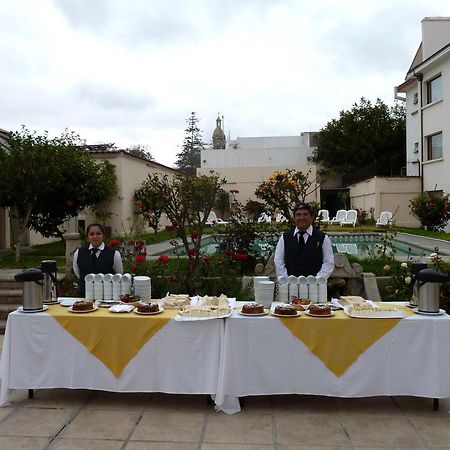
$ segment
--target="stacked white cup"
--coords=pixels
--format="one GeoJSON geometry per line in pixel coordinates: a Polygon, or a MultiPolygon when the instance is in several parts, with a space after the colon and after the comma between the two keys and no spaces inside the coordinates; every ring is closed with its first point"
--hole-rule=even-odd
{"type": "Polygon", "coordinates": [[[288,277],[286,276],[282,276],[278,277],[278,301],[285,303],[289,303],[289,292],[288,277]]]}
{"type": "Polygon", "coordinates": [[[112,276],[112,297],[113,301],[119,301],[122,293],[122,285],[121,281],[122,277],[122,275],[123,274],[117,273],[112,276]]]}
{"type": "Polygon", "coordinates": [[[315,276],[309,275],[307,278],[309,300],[313,303],[317,303],[319,299],[318,291],[318,287],[317,280],[315,276]]]}
{"type": "Polygon", "coordinates": [[[324,277],[317,277],[316,280],[317,280],[318,288],[318,301],[324,303],[322,302],[327,302],[327,279],[324,277]]]}
{"type": "Polygon", "coordinates": [[[103,300],[107,302],[109,302],[113,301],[113,284],[112,282],[113,274],[108,273],[103,276],[103,300]]]}
{"type": "Polygon", "coordinates": [[[99,273],[94,275],[94,297],[96,301],[102,301],[103,299],[103,273],[99,273]]]}
{"type": "Polygon", "coordinates": [[[289,300],[291,300],[294,298],[298,298],[299,294],[299,290],[298,279],[295,275],[290,275],[288,276],[289,294],[289,300]]]}
{"type": "Polygon", "coordinates": [[[131,293],[131,289],[132,277],[129,273],[126,273],[122,275],[121,282],[121,291],[122,295],[130,294],[131,293]]]}
{"type": "Polygon", "coordinates": [[[258,302],[258,294],[259,282],[262,281],[268,281],[270,277],[266,276],[255,276],[253,277],[254,297],[256,302],[258,302]]]}
{"type": "Polygon", "coordinates": [[[264,306],[264,308],[270,308],[273,301],[274,295],[274,289],[275,285],[274,281],[266,280],[262,280],[258,282],[257,297],[256,301],[264,306]]]}
{"type": "Polygon", "coordinates": [[[134,291],[135,295],[139,297],[141,301],[150,301],[151,299],[151,278],[147,276],[135,276],[134,279],[134,291]]]}
{"type": "Polygon", "coordinates": [[[306,277],[304,276],[300,276],[298,277],[299,291],[299,298],[305,299],[309,299],[308,282],[306,277]]]}
{"type": "Polygon", "coordinates": [[[94,277],[95,275],[91,273],[92,274],[87,274],[85,277],[85,296],[86,300],[94,300],[94,277]]]}

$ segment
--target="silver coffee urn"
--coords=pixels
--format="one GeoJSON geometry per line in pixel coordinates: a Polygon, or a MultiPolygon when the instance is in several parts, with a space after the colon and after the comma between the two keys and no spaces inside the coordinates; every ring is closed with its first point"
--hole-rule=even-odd
{"type": "Polygon", "coordinates": [[[417,274],[422,270],[428,268],[427,263],[419,262],[414,262],[411,266],[411,272],[414,278],[413,279],[413,289],[412,296],[410,301],[410,305],[413,306],[417,307],[418,305],[418,294],[419,282],[416,277],[417,274]]]}
{"type": "Polygon", "coordinates": [[[43,310],[43,280],[44,276],[41,270],[37,268],[29,268],[15,275],[15,280],[23,282],[23,311],[28,312],[35,312],[43,310]]]}
{"type": "Polygon", "coordinates": [[[40,268],[44,276],[43,281],[43,304],[51,304],[57,302],[57,266],[56,261],[52,260],[43,260],[41,263],[40,268]]]}
{"type": "Polygon", "coordinates": [[[440,296],[440,283],[448,281],[448,276],[433,269],[423,269],[417,273],[415,279],[418,284],[418,310],[419,312],[435,314],[440,312],[439,304],[440,296]]]}

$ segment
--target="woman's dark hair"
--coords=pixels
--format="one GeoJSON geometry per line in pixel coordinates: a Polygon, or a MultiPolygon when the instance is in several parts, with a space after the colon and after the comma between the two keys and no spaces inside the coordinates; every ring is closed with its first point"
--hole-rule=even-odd
{"type": "Polygon", "coordinates": [[[89,224],[86,230],[86,235],[88,235],[91,228],[94,227],[98,227],[101,231],[104,236],[105,234],[105,230],[104,226],[98,223],[93,223],[89,224]]]}

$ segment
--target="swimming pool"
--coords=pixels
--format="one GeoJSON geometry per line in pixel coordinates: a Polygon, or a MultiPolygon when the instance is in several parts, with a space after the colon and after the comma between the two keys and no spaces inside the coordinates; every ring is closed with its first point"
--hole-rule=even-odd
{"type": "MultiPolygon", "coordinates": [[[[334,253],[342,253],[356,256],[360,258],[365,258],[374,256],[381,244],[381,233],[329,233],[334,253]]],[[[423,256],[430,253],[425,250],[400,242],[394,239],[391,246],[395,249],[395,256],[399,259],[403,259],[413,256],[423,256]]],[[[215,236],[206,236],[202,241],[201,249],[204,253],[209,254],[217,253],[218,249],[218,243],[215,236]]],[[[163,253],[169,255],[187,256],[183,246],[163,253]]],[[[267,251],[268,244],[261,240],[254,243],[255,250],[267,251]]],[[[220,235],[216,238],[220,240],[220,235]]]]}

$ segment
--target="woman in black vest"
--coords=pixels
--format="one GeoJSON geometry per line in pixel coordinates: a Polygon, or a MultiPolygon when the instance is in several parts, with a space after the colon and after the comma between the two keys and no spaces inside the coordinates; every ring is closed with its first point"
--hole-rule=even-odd
{"type": "Polygon", "coordinates": [[[80,248],[75,251],[73,259],[73,270],[76,276],[80,279],[79,284],[80,297],[85,298],[85,276],[90,273],[123,273],[123,266],[121,256],[119,252],[106,246],[103,241],[105,236],[105,231],[103,226],[97,223],[92,223],[87,228],[87,237],[90,244],[80,248]]]}

